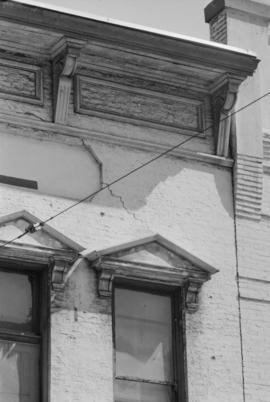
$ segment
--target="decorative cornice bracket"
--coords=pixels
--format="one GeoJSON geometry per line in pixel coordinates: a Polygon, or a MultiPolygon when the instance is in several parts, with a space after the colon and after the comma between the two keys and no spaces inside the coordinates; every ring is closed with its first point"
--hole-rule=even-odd
{"type": "Polygon", "coordinates": [[[70,254],[69,258],[57,259],[53,258],[54,262],[50,265],[51,271],[51,307],[52,311],[55,311],[63,306],[65,286],[66,284],[66,279],[70,269],[77,259],[78,255],[70,254]]]}
{"type": "Polygon", "coordinates": [[[51,52],[53,72],[53,81],[54,103],[54,123],[65,124],[67,120],[69,103],[72,84],[72,80],[77,68],[78,59],[80,55],[81,49],[85,46],[85,42],[77,40],[62,38],[53,48],[51,52]]]}
{"type": "Polygon", "coordinates": [[[242,80],[226,76],[221,78],[221,79],[214,83],[211,89],[212,97],[212,104],[214,115],[214,133],[216,140],[216,155],[227,158],[229,154],[229,149],[231,126],[231,113],[236,103],[237,97],[238,88],[242,80]]]}
{"type": "Polygon", "coordinates": [[[190,313],[194,313],[198,310],[199,302],[199,293],[203,282],[204,281],[200,280],[191,279],[188,283],[187,285],[185,297],[185,304],[186,310],[190,313]]]}

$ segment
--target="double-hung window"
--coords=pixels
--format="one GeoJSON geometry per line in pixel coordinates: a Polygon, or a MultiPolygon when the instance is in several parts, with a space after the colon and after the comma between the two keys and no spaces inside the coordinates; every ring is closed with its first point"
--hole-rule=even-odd
{"type": "Polygon", "coordinates": [[[44,341],[42,337],[42,326],[44,323],[44,314],[42,313],[41,288],[43,275],[38,271],[17,269],[15,270],[6,270],[3,268],[0,269],[0,401],[7,402],[37,402],[42,400],[41,391],[42,373],[41,369],[42,357],[42,348],[44,341]]]}
{"type": "Polygon", "coordinates": [[[115,361],[114,366],[114,402],[187,402],[187,384],[185,336],[185,313],[197,311],[199,303],[198,295],[201,287],[217,270],[161,236],[155,235],[96,252],[87,255],[88,260],[97,272],[97,289],[100,297],[112,297],[113,313],[113,332],[115,361]]]}
{"type": "Polygon", "coordinates": [[[115,402],[169,402],[184,401],[184,395],[183,366],[183,343],[179,311],[180,292],[159,291],[135,287],[125,287],[116,285],[114,289],[114,339],[115,361],[115,379],[114,386],[115,402]]]}

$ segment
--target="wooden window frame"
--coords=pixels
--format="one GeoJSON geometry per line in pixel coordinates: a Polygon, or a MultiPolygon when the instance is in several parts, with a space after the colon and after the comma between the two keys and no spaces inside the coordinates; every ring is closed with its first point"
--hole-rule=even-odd
{"type": "Polygon", "coordinates": [[[0,339],[10,341],[8,340],[29,343],[35,343],[40,345],[39,374],[40,381],[39,392],[39,398],[38,402],[49,402],[49,343],[50,313],[49,315],[50,307],[49,299],[50,289],[50,270],[48,270],[48,265],[33,263],[29,263],[17,261],[7,261],[3,262],[0,258],[0,270],[4,272],[27,274],[33,274],[38,282],[38,293],[36,288],[33,295],[33,304],[38,302],[38,308],[34,309],[36,317],[33,316],[33,324],[39,335],[28,333],[24,335],[14,330],[4,330],[0,329],[0,339]],[[37,318],[38,313],[40,318],[37,318]]]}
{"type": "Polygon", "coordinates": [[[137,291],[142,291],[153,294],[170,296],[171,301],[172,340],[173,368],[174,377],[173,392],[173,397],[172,402],[187,402],[187,370],[186,347],[185,309],[184,308],[183,288],[172,286],[166,286],[158,284],[140,281],[132,281],[119,278],[115,278],[112,291],[112,330],[113,342],[114,364],[114,379],[129,379],[122,376],[117,378],[115,369],[116,367],[115,322],[115,289],[118,288],[137,291]]]}

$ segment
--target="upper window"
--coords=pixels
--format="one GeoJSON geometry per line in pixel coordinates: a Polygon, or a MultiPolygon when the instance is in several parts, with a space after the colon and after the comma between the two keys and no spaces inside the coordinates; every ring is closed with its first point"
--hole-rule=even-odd
{"type": "Polygon", "coordinates": [[[11,402],[36,402],[40,400],[41,382],[41,376],[40,363],[42,360],[42,334],[41,327],[43,316],[41,309],[41,275],[32,271],[10,271],[0,270],[0,400],[11,402]]]}
{"type": "Polygon", "coordinates": [[[169,402],[184,401],[185,394],[183,377],[180,373],[183,369],[182,337],[179,318],[175,313],[180,310],[176,308],[176,295],[172,293],[153,292],[138,288],[125,288],[116,286],[114,292],[114,335],[115,357],[115,402],[169,402]]]}
{"type": "Polygon", "coordinates": [[[88,254],[87,258],[98,273],[97,287],[99,296],[104,297],[113,297],[114,349],[115,347],[114,385],[115,402],[187,402],[187,384],[185,348],[185,312],[193,313],[197,311],[199,303],[199,291],[201,287],[217,270],[166,239],[157,234],[153,236],[88,254]]]}

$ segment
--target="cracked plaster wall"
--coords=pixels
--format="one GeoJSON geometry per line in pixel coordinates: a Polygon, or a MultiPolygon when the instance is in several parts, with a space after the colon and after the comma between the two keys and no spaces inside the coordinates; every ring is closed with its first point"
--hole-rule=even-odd
{"type": "MultiPolygon", "coordinates": [[[[156,162],[97,195],[89,202],[82,203],[51,222],[53,227],[90,250],[97,250],[146,236],[157,232],[220,270],[202,289],[199,311],[193,315],[187,315],[187,351],[189,402],[242,402],[242,382],[237,289],[235,279],[235,253],[232,196],[231,171],[209,165],[167,157],[156,162]]],[[[51,402],[86,402],[113,401],[113,364],[111,310],[110,301],[97,298],[95,274],[83,262],[69,280],[66,290],[64,308],[52,314],[51,331],[51,402]]],[[[0,210],[1,216],[24,208],[41,219],[45,219],[72,204],[71,200],[44,195],[14,187],[0,185],[0,210]]],[[[149,153],[97,142],[91,142],[94,151],[103,164],[103,182],[108,183],[155,155],[149,153]]]]}

